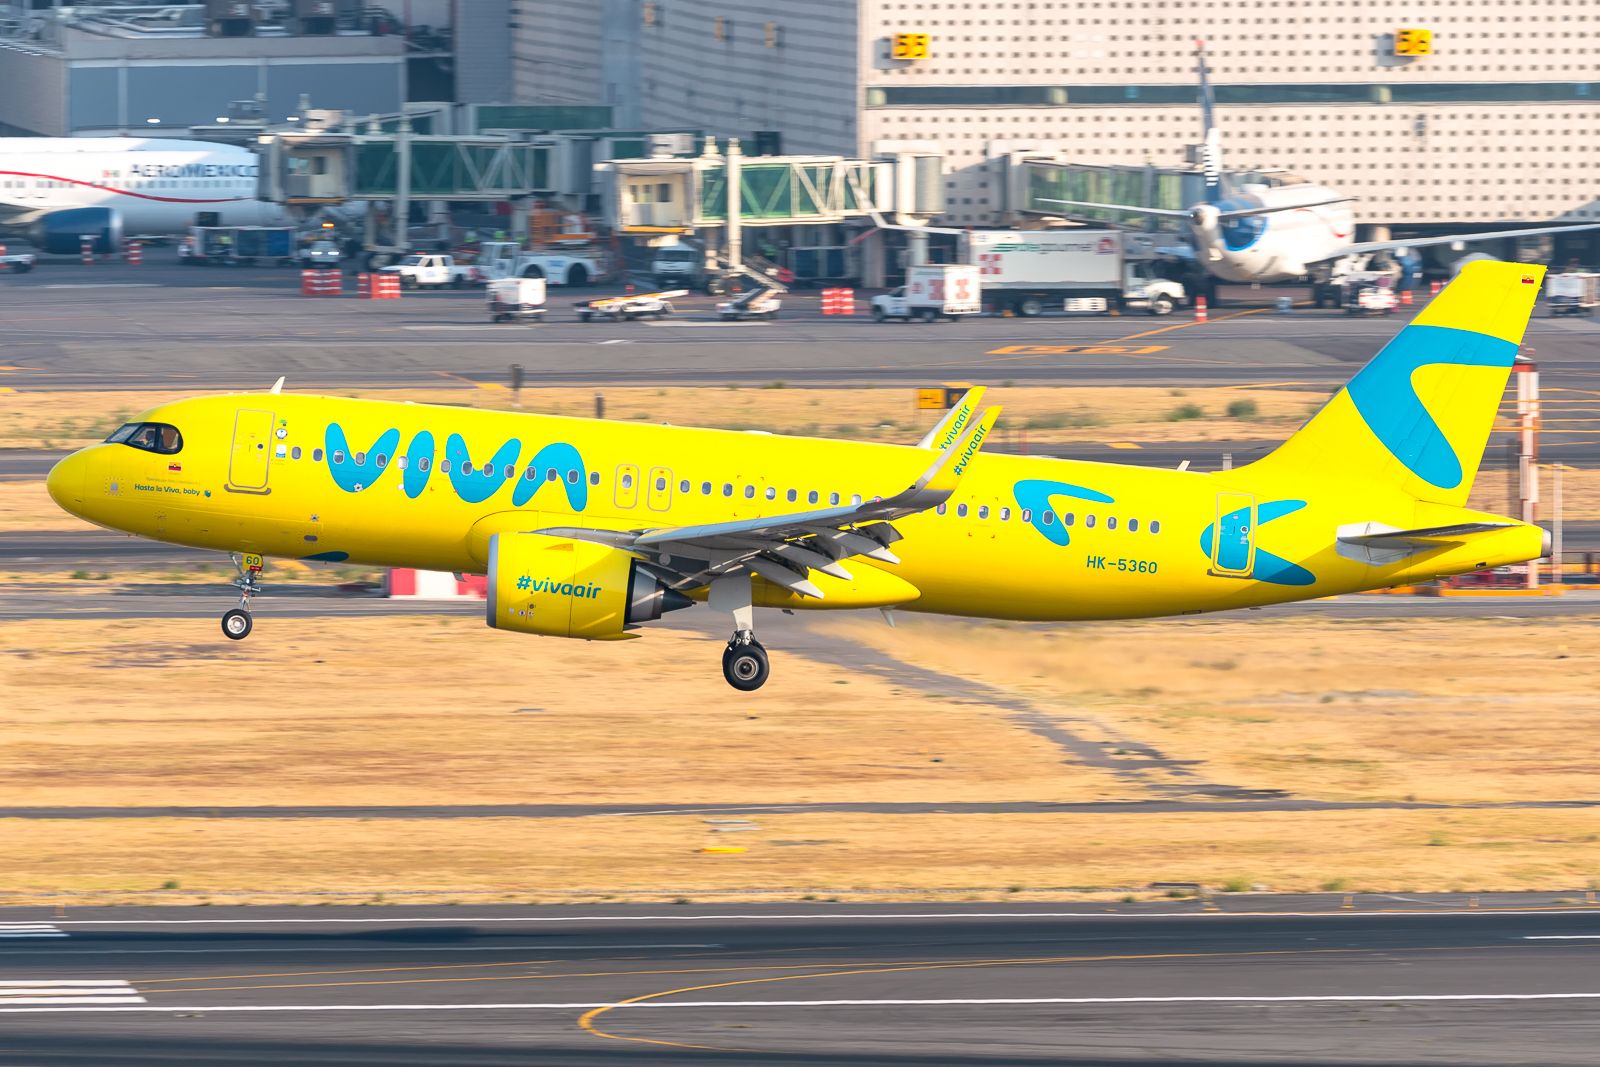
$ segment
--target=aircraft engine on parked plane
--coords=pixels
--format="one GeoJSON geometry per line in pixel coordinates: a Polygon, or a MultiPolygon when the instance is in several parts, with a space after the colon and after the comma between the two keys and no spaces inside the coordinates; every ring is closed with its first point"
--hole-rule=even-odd
{"type": "Polygon", "coordinates": [[[122,218],[116,210],[102,207],[87,207],[51,212],[31,224],[27,232],[28,239],[35,248],[47,254],[70,255],[80,253],[83,237],[90,237],[96,254],[116,254],[122,250],[123,226],[122,218]]]}

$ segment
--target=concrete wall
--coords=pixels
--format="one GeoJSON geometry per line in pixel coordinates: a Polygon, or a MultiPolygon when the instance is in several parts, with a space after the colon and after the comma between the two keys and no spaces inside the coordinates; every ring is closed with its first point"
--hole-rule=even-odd
{"type": "MultiPolygon", "coordinates": [[[[1394,85],[1594,82],[1595,102],[1225,105],[1217,111],[1229,168],[1280,167],[1361,198],[1355,210],[1361,223],[1419,224],[1600,217],[1594,178],[1600,132],[1600,72],[1593,55],[1600,32],[1600,4],[1542,0],[1483,0],[1415,6],[1353,5],[1341,0],[1199,0],[1182,6],[1161,0],[1129,0],[1103,5],[1045,5],[1032,0],[991,0],[980,7],[956,0],[862,0],[865,88],[916,86],[1083,86],[1194,85],[1194,38],[1206,38],[1215,84],[1394,85]],[[1403,25],[1432,29],[1436,55],[1405,62],[1388,55],[1389,35],[1403,25]],[[923,31],[932,37],[929,60],[891,64],[883,53],[890,33],[923,31]]],[[[1184,147],[1201,137],[1197,107],[1196,106],[865,107],[861,138],[932,140],[950,153],[948,222],[983,224],[999,206],[998,170],[985,164],[1000,142],[1057,145],[1077,162],[1180,164],[1184,147]]]]}
{"type": "Polygon", "coordinates": [[[510,25],[512,0],[464,0],[457,3],[454,24],[455,43],[456,101],[463,103],[513,103],[510,25]]]}
{"type": "Polygon", "coordinates": [[[68,132],[66,70],[57,57],[0,48],[0,133],[63,136],[68,132]]]}
{"type": "Polygon", "coordinates": [[[605,102],[601,85],[603,8],[599,0],[512,0],[511,17],[513,103],[558,103],[597,104],[605,102]]]}

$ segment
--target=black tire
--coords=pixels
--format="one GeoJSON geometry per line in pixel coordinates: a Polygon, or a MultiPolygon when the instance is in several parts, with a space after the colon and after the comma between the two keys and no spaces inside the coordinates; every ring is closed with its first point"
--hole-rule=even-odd
{"type": "Polygon", "coordinates": [[[879,307],[872,308],[872,317],[874,322],[881,323],[887,321],[887,314],[879,307]]]}
{"type": "Polygon", "coordinates": [[[543,270],[539,267],[535,265],[529,265],[520,276],[524,278],[545,278],[543,270]]]}
{"type": "Polygon", "coordinates": [[[22,262],[17,262],[12,265],[11,269],[13,273],[21,274],[29,272],[32,268],[29,264],[22,262]]]}
{"type": "Polygon", "coordinates": [[[663,301],[661,308],[656,313],[656,318],[665,318],[673,314],[674,309],[670,302],[663,301]]]}
{"type": "Polygon", "coordinates": [[[400,275],[400,284],[403,289],[410,290],[418,287],[418,283],[412,278],[406,275],[400,275]]]}
{"type": "Polygon", "coordinates": [[[467,283],[465,276],[457,275],[452,279],[451,286],[456,289],[463,289],[466,287],[467,283]]]}
{"type": "Polygon", "coordinates": [[[938,317],[938,313],[934,310],[930,308],[922,311],[920,315],[921,321],[928,324],[934,323],[938,317]]]}
{"type": "Polygon", "coordinates": [[[776,309],[766,313],[765,317],[767,321],[775,321],[778,317],[779,313],[776,309]]]}
{"type": "Polygon", "coordinates": [[[728,647],[723,654],[723,669],[725,678],[732,687],[743,692],[752,692],[764,685],[770,675],[770,663],[764,647],[754,640],[747,644],[728,647]]]}
{"type": "Polygon", "coordinates": [[[253,627],[253,621],[250,613],[238,608],[228,610],[221,618],[221,629],[225,636],[233,640],[241,640],[249,635],[253,627]]]}
{"type": "Polygon", "coordinates": [[[568,271],[567,284],[572,287],[583,287],[588,285],[590,280],[587,269],[581,265],[575,265],[568,271]]]}
{"type": "Polygon", "coordinates": [[[1173,301],[1169,296],[1159,295],[1151,300],[1149,307],[1149,313],[1153,316],[1164,316],[1172,313],[1175,306],[1173,301]]]}
{"type": "Polygon", "coordinates": [[[1036,317],[1042,314],[1043,304],[1038,298],[1028,297],[1019,301],[1017,305],[1018,313],[1025,317],[1036,317]]]}

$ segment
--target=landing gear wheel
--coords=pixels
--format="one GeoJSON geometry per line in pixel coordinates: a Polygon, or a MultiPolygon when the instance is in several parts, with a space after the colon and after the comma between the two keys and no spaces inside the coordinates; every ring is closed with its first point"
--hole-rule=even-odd
{"type": "Polygon", "coordinates": [[[743,692],[755,691],[764,684],[770,673],[770,665],[766,651],[763,646],[752,638],[742,643],[737,635],[724,652],[723,667],[725,678],[732,687],[743,692]]]}
{"type": "Polygon", "coordinates": [[[228,610],[221,618],[221,629],[225,636],[233,640],[241,640],[250,634],[253,626],[251,613],[238,608],[228,610]]]}

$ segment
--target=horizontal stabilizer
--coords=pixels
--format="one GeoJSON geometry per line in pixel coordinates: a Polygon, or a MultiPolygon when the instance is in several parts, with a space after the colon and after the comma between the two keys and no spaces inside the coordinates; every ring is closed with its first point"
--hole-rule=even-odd
{"type": "Polygon", "coordinates": [[[1375,522],[1366,522],[1342,526],[1337,529],[1336,542],[1339,553],[1344,557],[1374,564],[1393,563],[1411,556],[1457,543],[1475,536],[1512,528],[1518,524],[1506,522],[1468,522],[1412,529],[1402,529],[1375,522]]]}

